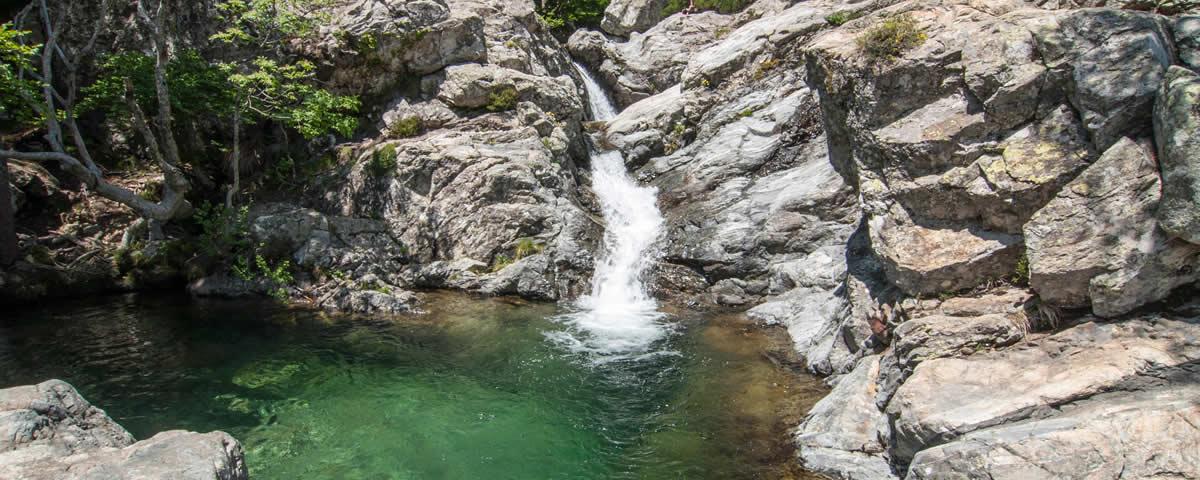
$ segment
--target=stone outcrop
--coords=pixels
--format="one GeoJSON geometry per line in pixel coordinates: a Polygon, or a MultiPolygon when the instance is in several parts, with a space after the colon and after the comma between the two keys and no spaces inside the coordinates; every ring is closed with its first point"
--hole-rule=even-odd
{"type": "Polygon", "coordinates": [[[1047,337],[1025,343],[1022,347],[959,358],[934,359],[921,363],[895,394],[887,408],[894,430],[893,455],[902,461],[911,458],[919,451],[954,440],[970,432],[1026,418],[1050,416],[1061,406],[1135,383],[1140,376],[1153,376],[1156,370],[1181,365],[1200,359],[1200,327],[1195,320],[1151,317],[1106,324],[1087,323],[1047,337]]]}
{"type": "Polygon", "coordinates": [[[51,380],[40,384],[0,389],[0,478],[43,479],[78,479],[101,480],[133,479],[235,480],[248,478],[241,445],[225,432],[198,433],[175,430],[160,433],[147,440],[135,442],[132,436],[103,412],[86,401],[68,384],[59,380],[51,380]]]}
{"type": "MultiPolygon", "coordinates": [[[[598,32],[580,29],[571,35],[566,46],[573,55],[589,64],[592,70],[607,87],[618,106],[625,107],[678,84],[684,69],[695,54],[716,42],[735,26],[736,17],[713,12],[702,12],[690,15],[672,15],[643,33],[630,33],[628,40],[616,41],[598,32]]],[[[609,11],[619,4],[614,2],[609,11]]]]}
{"type": "Polygon", "coordinates": [[[1148,147],[1126,139],[1119,142],[1059,193],[1058,197],[1038,212],[1025,227],[1031,285],[1046,302],[1067,307],[1091,306],[1098,315],[1111,316],[1123,314],[1141,305],[1165,298],[1175,287],[1196,281],[1198,247],[1184,242],[1168,238],[1156,223],[1155,212],[1160,210],[1160,178],[1148,147]]]}
{"type": "Polygon", "coordinates": [[[610,34],[621,36],[627,36],[634,32],[643,32],[658,23],[663,17],[663,12],[667,4],[667,0],[615,0],[610,3],[605,10],[601,23],[601,27],[610,34]]]}
{"type": "Polygon", "coordinates": [[[1156,215],[1159,225],[1169,234],[1194,244],[1200,244],[1200,211],[1196,208],[1200,203],[1200,139],[1196,134],[1200,129],[1200,74],[1181,67],[1173,67],[1168,72],[1157,101],[1154,124],[1159,154],[1158,160],[1162,173],[1162,200],[1156,215]]]}
{"type": "Polygon", "coordinates": [[[806,469],[838,478],[872,478],[881,479],[896,478],[883,454],[887,450],[887,417],[875,407],[880,363],[878,355],[861,359],[853,370],[840,378],[833,391],[811,409],[803,424],[797,429],[796,440],[800,462],[806,469]]]}
{"type": "Polygon", "coordinates": [[[1156,464],[1137,443],[1154,430],[1137,424],[1135,410],[1147,408],[1148,425],[1169,428],[1175,445],[1196,444],[1197,438],[1173,372],[1195,362],[1195,319],[1181,313],[1127,315],[1197,281],[1197,249],[1164,217],[1197,210],[1191,189],[1176,192],[1180,207],[1165,209],[1167,173],[1191,169],[1189,161],[1170,162],[1165,155],[1186,151],[1198,134],[1189,114],[1193,19],[1104,7],[1106,2],[911,1],[801,2],[741,24],[736,17],[726,34],[700,40],[698,52],[679,60],[643,56],[661,71],[680,71],[658,83],[633,79],[621,47],[674,39],[669,18],[623,42],[595,32],[575,32],[569,49],[633,105],[598,130],[603,143],[622,150],[636,178],[659,187],[661,205],[670,223],[663,260],[704,280],[712,303],[744,307],[756,321],[786,327],[809,370],[837,376],[835,390],[812,410],[795,433],[799,460],[806,468],[836,478],[961,478],[988,474],[1010,478],[1080,478],[1094,462],[1139,462],[1136,472],[1188,471],[1176,446],[1156,464]],[[912,17],[924,41],[890,59],[866,57],[856,41],[865,31],[902,12],[912,17]],[[1125,426],[1129,444],[1105,445],[1092,433],[1125,426]],[[1032,449],[1049,445],[1080,454],[1043,457],[1032,449]],[[1161,409],[1149,408],[1148,394],[1167,402],[1161,409]],[[828,18],[837,11],[850,21],[835,26],[828,18]]]}
{"type": "Polygon", "coordinates": [[[1190,447],[1200,435],[1200,407],[1194,402],[1200,391],[1194,377],[1180,379],[1176,385],[1109,395],[1065,408],[1061,414],[1047,419],[1033,419],[968,434],[953,442],[923,451],[917,455],[910,467],[906,478],[915,480],[987,477],[997,479],[1051,479],[1090,476],[1106,478],[1153,478],[1159,476],[1190,478],[1200,477],[1200,451],[1190,447]]]}

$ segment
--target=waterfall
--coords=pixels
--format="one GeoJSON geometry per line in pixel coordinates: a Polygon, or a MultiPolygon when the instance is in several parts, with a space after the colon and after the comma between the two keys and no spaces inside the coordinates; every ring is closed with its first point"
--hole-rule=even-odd
{"type": "MultiPolygon", "coordinates": [[[[655,259],[657,242],[666,223],[657,205],[657,189],[640,186],[627,174],[622,154],[618,151],[603,151],[593,148],[591,153],[592,173],[592,189],[599,203],[607,226],[604,239],[604,251],[595,268],[591,294],[580,298],[575,306],[580,310],[563,317],[574,331],[557,336],[573,349],[612,358],[644,353],[667,333],[655,300],[647,293],[643,278],[645,272],[655,259]]],[[[583,78],[594,120],[610,120],[618,114],[607,95],[586,69],[576,63],[575,66],[583,78]]]]}

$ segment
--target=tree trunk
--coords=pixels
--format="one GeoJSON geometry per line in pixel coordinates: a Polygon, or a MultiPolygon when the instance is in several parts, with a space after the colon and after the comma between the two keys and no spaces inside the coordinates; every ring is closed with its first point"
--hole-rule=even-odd
{"type": "Polygon", "coordinates": [[[232,171],[233,177],[232,184],[229,189],[226,196],[226,207],[232,210],[234,197],[240,186],[240,123],[241,119],[240,110],[235,110],[233,120],[233,130],[232,171]]]}
{"type": "Polygon", "coordinates": [[[19,250],[15,230],[15,212],[13,208],[8,171],[8,159],[0,156],[0,266],[10,266],[19,258],[19,250]]]}

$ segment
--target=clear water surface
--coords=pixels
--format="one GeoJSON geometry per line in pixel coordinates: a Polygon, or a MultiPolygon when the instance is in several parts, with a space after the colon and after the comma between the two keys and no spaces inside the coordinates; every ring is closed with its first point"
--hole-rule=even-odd
{"type": "Polygon", "coordinates": [[[556,306],[439,293],[431,297],[426,315],[387,319],[337,316],[258,303],[198,302],[185,297],[130,295],[56,304],[7,312],[0,319],[0,387],[63,378],[141,439],[167,429],[224,430],[242,440],[253,479],[666,479],[798,478],[785,442],[787,426],[823,393],[818,382],[780,370],[765,355],[766,337],[733,317],[674,315],[676,330],[656,347],[662,354],[631,360],[602,362],[570,352],[545,336],[564,329],[556,306]]]}

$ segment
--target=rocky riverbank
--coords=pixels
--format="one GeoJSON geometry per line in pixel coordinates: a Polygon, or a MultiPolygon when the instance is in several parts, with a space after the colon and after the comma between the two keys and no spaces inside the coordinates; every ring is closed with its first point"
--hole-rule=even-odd
{"type": "Polygon", "coordinates": [[[165,431],[138,442],[123,428],[106,415],[104,411],[90,404],[71,385],[59,380],[50,380],[39,384],[0,389],[0,478],[27,479],[107,479],[162,478],[198,480],[239,480],[248,478],[242,447],[238,441],[224,432],[197,433],[178,430],[165,431]]]}
{"type": "MultiPolygon", "coordinates": [[[[282,294],[330,309],[392,313],[420,309],[421,289],[446,288],[548,300],[572,299],[586,288],[604,230],[588,185],[587,140],[621,151],[636,180],[657,187],[668,226],[655,272],[657,296],[682,305],[740,307],[759,322],[786,326],[809,371],[829,376],[835,389],[794,432],[802,466],[836,478],[1130,478],[1163,475],[1199,479],[1200,408],[1194,403],[1200,318],[1193,299],[1200,266],[1200,17],[1185,8],[1148,12],[1141,2],[915,0],[755,2],[736,13],[662,14],[662,1],[613,1],[600,30],[578,30],[560,44],[526,2],[449,0],[385,8],[389,1],[340,6],[331,30],[392,37],[367,56],[338,56],[314,47],[334,86],[370,99],[365,114],[370,132],[326,150],[336,162],[299,192],[273,192],[248,210],[246,233],[255,244],[296,266],[294,283],[284,286],[219,271],[188,275],[186,262],[144,260],[139,265],[203,295],[282,294]],[[573,57],[595,72],[624,110],[609,123],[589,123],[584,92],[571,67],[573,57]],[[876,54],[866,39],[884,28],[906,40],[902,47],[876,54]]],[[[83,252],[113,248],[117,235],[90,228],[86,218],[51,235],[25,235],[27,261],[0,277],[6,297],[35,297],[47,291],[26,272],[73,271],[96,260],[83,252]]],[[[14,181],[24,199],[56,198],[52,173],[29,169],[14,181]]],[[[116,283],[127,271],[84,276],[69,285],[116,283]]]]}

